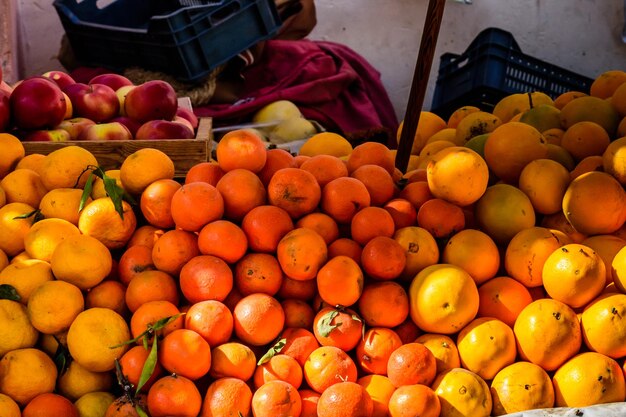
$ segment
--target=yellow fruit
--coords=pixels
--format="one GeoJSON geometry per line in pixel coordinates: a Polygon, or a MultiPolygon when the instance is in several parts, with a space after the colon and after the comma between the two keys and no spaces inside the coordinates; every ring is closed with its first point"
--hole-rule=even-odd
{"type": "Polygon", "coordinates": [[[560,128],[560,110],[552,104],[541,104],[522,113],[519,121],[530,125],[541,132],[551,129],[560,128]]]}
{"type": "Polygon", "coordinates": [[[15,301],[4,299],[0,299],[0,357],[13,350],[23,348],[30,348],[35,346],[39,335],[37,331],[32,325],[29,320],[26,308],[20,303],[15,301]]]}
{"type": "Polygon", "coordinates": [[[456,143],[464,144],[465,143],[474,137],[494,131],[499,126],[502,124],[501,119],[491,113],[480,111],[474,112],[467,115],[459,122],[456,128],[456,143]]]}
{"type": "Polygon", "coordinates": [[[447,124],[448,128],[456,128],[461,120],[466,116],[471,113],[481,111],[479,107],[473,106],[464,106],[457,109],[452,113],[448,119],[447,124]]]}
{"type": "Polygon", "coordinates": [[[89,168],[97,166],[98,162],[94,155],[89,151],[81,147],[72,145],[54,150],[43,158],[38,172],[45,187],[49,190],[60,188],[83,188],[90,173],[89,168]]]}
{"type": "Polygon", "coordinates": [[[626,137],[621,137],[611,142],[607,147],[602,155],[602,167],[604,171],[617,179],[622,185],[626,185],[626,137]]]}
{"type": "Polygon", "coordinates": [[[112,257],[108,248],[94,237],[80,234],[71,236],[59,243],[52,255],[50,264],[53,272],[57,279],[71,283],[83,290],[86,290],[93,287],[102,281],[111,272],[112,266],[112,257]]]}
{"type": "Polygon", "coordinates": [[[525,112],[532,108],[543,104],[554,105],[553,101],[549,96],[544,93],[538,92],[533,92],[531,93],[515,93],[501,99],[495,106],[492,113],[500,119],[504,123],[508,122],[515,116],[525,112]]]}
{"type": "Polygon", "coordinates": [[[625,398],[625,387],[624,374],[618,363],[613,359],[595,352],[586,352],[577,355],[561,366],[555,373],[553,377],[555,392],[556,407],[584,407],[602,403],[623,402],[625,398]]]}
{"type": "MultiPolygon", "coordinates": [[[[80,213],[79,208],[83,191],[81,189],[67,188],[58,188],[49,191],[42,199],[39,206],[41,213],[45,218],[56,218],[63,219],[77,226],[80,213]]],[[[92,201],[91,197],[87,197],[86,204],[92,201]]]]}
{"type": "Polygon", "coordinates": [[[71,236],[80,234],[80,230],[73,224],[66,220],[55,218],[51,218],[41,220],[33,224],[24,238],[25,251],[33,259],[38,259],[50,262],[53,253],[59,243],[67,238],[71,236]]]}
{"type": "Polygon", "coordinates": [[[521,361],[512,364],[502,369],[493,379],[491,383],[491,392],[493,400],[493,415],[498,416],[506,414],[553,407],[554,403],[554,391],[551,379],[547,373],[539,366],[529,362],[521,361]]]}
{"type": "Polygon", "coordinates": [[[561,205],[562,199],[570,182],[570,175],[568,170],[564,166],[557,162],[549,159],[537,159],[527,164],[523,169],[520,174],[518,187],[528,196],[536,212],[542,214],[552,214],[561,210],[561,205]]]}
{"type": "Polygon", "coordinates": [[[343,157],[347,156],[352,152],[353,148],[349,141],[340,135],[332,132],[321,132],[310,137],[300,148],[299,155],[310,156],[310,157],[318,155],[329,155],[339,157],[343,157]]]}
{"type": "Polygon", "coordinates": [[[118,346],[131,339],[129,327],[124,318],[112,310],[104,308],[91,308],[80,313],[69,328],[67,339],[68,348],[72,357],[85,368],[94,372],[105,372],[115,369],[114,361],[118,358],[128,349],[128,345],[118,346]]]}
{"type": "Polygon", "coordinates": [[[441,406],[441,417],[458,417],[462,416],[483,417],[491,416],[492,406],[492,397],[488,386],[484,380],[476,374],[468,370],[461,368],[456,368],[444,372],[438,375],[432,385],[433,390],[435,391],[440,400],[441,406]]]}
{"type": "Polygon", "coordinates": [[[0,182],[0,186],[4,191],[7,203],[11,203],[15,202],[24,203],[34,207],[38,206],[42,198],[47,192],[39,174],[31,169],[16,169],[5,176],[0,182]]]}
{"type": "Polygon", "coordinates": [[[470,275],[459,267],[449,264],[436,264],[425,268],[418,273],[412,281],[409,288],[410,310],[410,316],[420,329],[430,333],[452,334],[459,331],[475,318],[477,313],[479,297],[477,287],[470,275]]]}
{"type": "Polygon", "coordinates": [[[297,117],[284,120],[275,126],[269,133],[269,138],[272,143],[279,144],[308,138],[317,133],[315,126],[308,120],[302,117],[297,117]]]}
{"type": "MultiPolygon", "coordinates": [[[[104,187],[104,180],[97,176],[94,180],[91,194],[91,198],[94,200],[98,198],[107,197],[108,195],[104,187]]],[[[120,169],[113,169],[111,170],[106,170],[105,175],[110,178],[114,179],[116,183],[119,187],[123,188],[123,184],[120,178],[120,169]]]]}
{"type": "Polygon", "coordinates": [[[160,150],[153,148],[143,148],[136,151],[125,158],[120,168],[120,178],[124,189],[134,195],[138,195],[151,183],[160,179],[172,179],[175,174],[175,167],[173,162],[169,156],[160,150]]]}
{"type": "Polygon", "coordinates": [[[75,361],[71,361],[64,373],[58,379],[57,388],[60,394],[73,401],[78,399],[91,392],[103,391],[107,391],[111,389],[113,385],[113,373],[109,372],[94,372],[88,370],[75,361]]]}
{"type": "Polygon", "coordinates": [[[115,396],[111,392],[98,391],[85,394],[79,398],[74,403],[78,411],[80,417],[103,417],[110,405],[115,400],[115,396]]]}
{"type": "Polygon", "coordinates": [[[589,349],[615,359],[621,358],[626,355],[626,294],[611,293],[602,295],[591,302],[585,308],[581,316],[581,323],[584,341],[589,349]]]}
{"type": "Polygon", "coordinates": [[[415,342],[420,343],[427,347],[435,357],[437,366],[437,375],[448,370],[461,367],[461,364],[458,349],[454,341],[448,336],[440,334],[427,333],[418,337],[415,342]]]}
{"type": "Polygon", "coordinates": [[[604,99],[592,96],[585,96],[573,99],[562,108],[560,115],[562,128],[566,130],[571,126],[582,121],[589,121],[594,122],[603,127],[610,137],[614,137],[620,118],[618,112],[609,102],[604,99]]]}
{"type": "Polygon", "coordinates": [[[252,119],[253,123],[265,123],[276,122],[298,117],[303,117],[298,107],[293,102],[286,100],[278,100],[263,107],[254,114],[252,119]]]}
{"type": "Polygon", "coordinates": [[[55,386],[57,375],[57,370],[55,365],[51,358],[42,351],[34,348],[25,348],[13,350],[4,355],[0,361],[0,392],[10,397],[21,406],[24,406],[31,400],[39,394],[53,392],[55,386]]]}
{"type": "Polygon", "coordinates": [[[13,257],[24,250],[24,238],[33,223],[33,216],[25,218],[20,217],[33,213],[35,209],[31,206],[23,203],[8,203],[0,208],[0,250],[6,253],[9,257],[13,257]]]}
{"type": "Polygon", "coordinates": [[[42,284],[32,292],[27,305],[28,315],[32,324],[38,331],[48,334],[55,334],[67,330],[78,315],[84,308],[84,299],[81,290],[73,284],[58,280],[46,282],[42,284]]]}
{"type": "Polygon", "coordinates": [[[21,412],[19,406],[12,398],[7,395],[0,393],[0,417],[21,417],[21,412]]]}
{"type": "Polygon", "coordinates": [[[401,276],[405,279],[412,280],[416,274],[426,267],[437,263],[440,255],[439,248],[435,239],[426,229],[415,226],[408,226],[396,230],[392,238],[404,248],[406,256],[406,264],[401,276]]]}
{"type": "Polygon", "coordinates": [[[464,229],[449,238],[443,250],[441,261],[459,266],[469,273],[476,283],[479,285],[492,278],[497,274],[500,266],[500,253],[498,248],[494,241],[486,234],[480,230],[472,229],[464,229]]]}
{"type": "MultiPolygon", "coordinates": [[[[436,133],[447,127],[446,122],[441,117],[434,113],[427,111],[421,111],[413,141],[411,150],[411,154],[417,155],[430,138],[436,133]]],[[[398,127],[396,134],[397,141],[399,143],[404,124],[402,120],[398,127]]]]}
{"type": "Polygon", "coordinates": [[[25,150],[19,138],[8,133],[0,133],[0,147],[3,151],[0,155],[0,179],[4,178],[7,174],[13,170],[19,162],[25,155],[25,150]]]}
{"type": "Polygon", "coordinates": [[[54,278],[50,264],[44,261],[27,259],[19,261],[13,262],[0,272],[0,285],[7,284],[15,288],[20,298],[22,304],[26,305],[33,291],[45,282],[52,281],[54,278]]]}

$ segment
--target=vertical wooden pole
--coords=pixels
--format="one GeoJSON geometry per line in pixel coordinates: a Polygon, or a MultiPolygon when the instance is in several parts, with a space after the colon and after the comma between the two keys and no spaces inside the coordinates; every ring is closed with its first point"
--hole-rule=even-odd
{"type": "Polygon", "coordinates": [[[423,103],[438,37],[446,0],[429,0],[429,3],[426,15],[424,28],[422,36],[413,78],[396,157],[396,167],[405,174],[407,167],[423,103]]]}

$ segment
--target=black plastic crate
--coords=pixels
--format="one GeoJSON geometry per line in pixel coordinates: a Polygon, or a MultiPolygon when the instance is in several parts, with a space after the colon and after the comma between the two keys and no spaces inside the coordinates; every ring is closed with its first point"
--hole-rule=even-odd
{"type": "Polygon", "coordinates": [[[515,93],[540,91],[554,98],[567,91],[578,91],[588,93],[592,79],[522,53],[512,34],[499,28],[487,28],[478,34],[463,54],[444,53],[440,59],[440,65],[431,107],[431,111],[447,119],[454,110],[465,105],[472,105],[490,113],[499,100],[508,95],[515,93]]]}
{"type": "Polygon", "coordinates": [[[197,82],[209,75],[213,69],[260,41],[270,38],[278,32],[281,22],[273,0],[230,0],[216,1],[194,0],[117,0],[99,9],[97,0],[54,0],[54,5],[76,57],[82,64],[102,67],[117,71],[134,66],[169,74],[184,82],[197,82]]]}

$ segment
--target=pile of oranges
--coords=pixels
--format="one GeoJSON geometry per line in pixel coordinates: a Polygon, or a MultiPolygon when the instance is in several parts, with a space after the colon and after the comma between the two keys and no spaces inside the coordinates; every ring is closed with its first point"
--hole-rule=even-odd
{"type": "Polygon", "coordinates": [[[489,113],[473,107],[461,107],[446,121],[431,112],[422,112],[406,174],[394,168],[394,151],[375,141],[353,146],[341,136],[327,132],[313,135],[295,156],[281,149],[268,149],[253,130],[232,130],[217,143],[216,160],[198,164],[176,180],[173,160],[157,149],[143,148],[130,155],[118,169],[102,172],[90,151],[70,145],[45,155],[26,155],[20,140],[5,132],[0,137],[0,417],[238,416],[271,417],[489,416],[556,406],[580,407],[626,400],[626,163],[626,71],[608,71],[595,79],[589,94],[570,91],[553,100],[541,92],[508,95],[489,113]]]}

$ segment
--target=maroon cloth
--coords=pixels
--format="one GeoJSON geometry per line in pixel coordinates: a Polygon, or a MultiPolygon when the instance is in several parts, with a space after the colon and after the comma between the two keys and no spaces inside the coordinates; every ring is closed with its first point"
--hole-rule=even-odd
{"type": "Polygon", "coordinates": [[[292,41],[284,40],[268,40],[259,60],[242,71],[245,81],[242,99],[234,104],[210,104],[193,109],[198,116],[209,116],[213,118],[215,126],[244,122],[255,112],[265,105],[282,99],[291,101],[297,105],[305,117],[317,121],[328,130],[342,134],[349,139],[379,140],[395,148],[396,143],[395,136],[398,123],[393,107],[380,79],[380,73],[362,57],[346,46],[331,42],[303,40],[292,41]]]}

